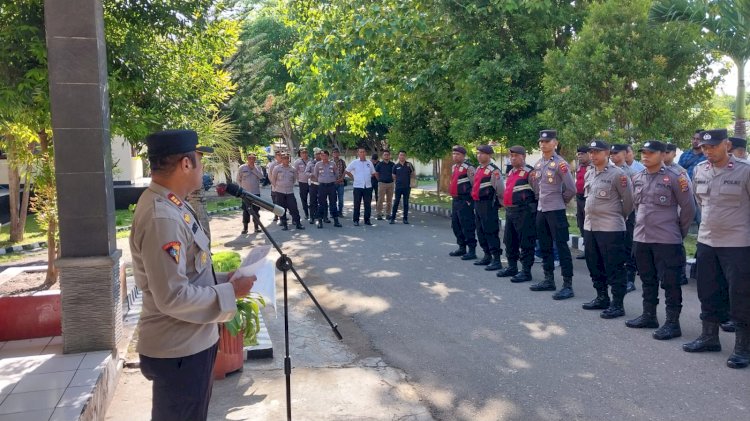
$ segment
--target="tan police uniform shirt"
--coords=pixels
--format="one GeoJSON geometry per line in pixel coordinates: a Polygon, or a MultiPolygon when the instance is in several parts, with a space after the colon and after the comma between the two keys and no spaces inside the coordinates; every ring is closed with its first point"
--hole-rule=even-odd
{"type": "Polygon", "coordinates": [[[576,189],[575,182],[570,172],[569,164],[559,155],[553,154],[549,160],[546,160],[542,157],[534,166],[531,183],[538,200],[538,206],[537,210],[544,212],[566,209],[566,205],[576,194],[576,189]]]}
{"type": "Polygon", "coordinates": [[[263,177],[262,170],[255,164],[252,168],[248,164],[244,164],[239,167],[238,174],[238,183],[242,189],[256,195],[260,195],[260,184],[263,177]]]}
{"type": "Polygon", "coordinates": [[[308,183],[310,175],[306,171],[307,166],[311,161],[309,158],[306,162],[303,158],[299,158],[294,161],[293,165],[292,165],[295,169],[297,173],[297,179],[299,183],[308,183]]]}
{"type": "Polygon", "coordinates": [[[297,174],[296,170],[294,168],[281,164],[274,167],[271,177],[271,181],[276,187],[275,191],[278,193],[287,194],[293,194],[294,184],[296,180],[297,174]]]}
{"type": "Polygon", "coordinates": [[[137,350],[141,354],[155,358],[171,358],[187,356],[200,352],[216,344],[219,338],[217,323],[231,320],[236,312],[236,302],[232,285],[228,283],[215,285],[209,246],[209,240],[188,204],[164,187],[153,181],[139,199],[133,219],[130,241],[134,277],[137,285],[143,292],[143,304],[138,325],[139,335],[137,350]]]}
{"type": "Polygon", "coordinates": [[[633,240],[641,243],[662,244],[681,244],[687,234],[695,214],[695,208],[691,186],[686,173],[677,171],[669,167],[662,166],[658,172],[651,174],[646,170],[636,173],[633,178],[634,190],[637,212],[633,240]]]}
{"type": "Polygon", "coordinates": [[[714,247],[750,247],[750,163],[731,156],[725,168],[717,168],[708,162],[702,162],[695,167],[695,174],[693,180],[696,199],[702,213],[698,236],[698,242],[714,247]]]}
{"type": "Polygon", "coordinates": [[[305,170],[305,172],[308,176],[308,180],[310,184],[317,185],[319,184],[317,178],[317,174],[315,171],[315,166],[318,162],[322,162],[321,161],[312,159],[307,164],[305,170]]]}
{"type": "Polygon", "coordinates": [[[600,171],[592,164],[584,175],[585,214],[584,230],[611,232],[626,231],[625,219],[633,210],[633,195],[631,181],[624,171],[611,164],[608,164],[600,171]]]}

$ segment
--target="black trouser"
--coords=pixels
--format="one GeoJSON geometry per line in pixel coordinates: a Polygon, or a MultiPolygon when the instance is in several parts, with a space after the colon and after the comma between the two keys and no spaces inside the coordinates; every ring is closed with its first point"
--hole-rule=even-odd
{"type": "Polygon", "coordinates": [[[310,218],[317,218],[318,202],[318,184],[310,183],[309,186],[309,214],[310,218]]]}
{"type": "Polygon", "coordinates": [[[300,224],[300,216],[294,193],[285,193],[277,192],[277,197],[278,205],[286,209],[285,217],[283,220],[286,225],[287,221],[286,214],[291,214],[293,224],[300,224]]]}
{"type": "Polygon", "coordinates": [[[475,220],[474,203],[470,196],[463,198],[453,198],[452,205],[451,226],[459,246],[463,246],[476,247],[477,242],[475,234],[476,226],[475,220]]]}
{"type": "Polygon", "coordinates": [[[378,195],[378,186],[379,180],[375,177],[371,177],[372,191],[373,189],[371,201],[375,200],[376,201],[377,201],[378,195]]]}
{"type": "Polygon", "coordinates": [[[536,202],[532,205],[524,205],[509,207],[506,208],[506,221],[503,241],[505,245],[507,258],[509,262],[516,262],[520,259],[524,269],[529,268],[533,265],[534,259],[534,250],[536,243],[536,230],[535,226],[536,202]]]}
{"type": "Polygon", "coordinates": [[[540,247],[540,253],[543,260],[543,269],[546,273],[554,271],[553,241],[557,246],[557,248],[563,277],[572,277],[573,273],[572,256],[567,242],[569,239],[569,226],[564,209],[545,212],[537,212],[536,223],[536,232],[540,247]]]}
{"type": "MultiPolygon", "coordinates": [[[[247,206],[246,200],[243,200],[241,206],[243,213],[242,218],[243,226],[246,227],[250,221],[252,216],[250,211],[251,207],[257,215],[261,207],[254,205],[247,206]]],[[[258,226],[257,222],[253,219],[254,228],[257,230],[258,226]]],[[[260,197],[260,193],[256,195],[260,197]]]]}
{"type": "Polygon", "coordinates": [[[698,295],[701,302],[701,319],[705,321],[718,322],[724,322],[730,318],[741,324],[750,325],[750,251],[750,247],[712,247],[699,242],[697,246],[697,275],[698,295]]]}
{"type": "Polygon", "coordinates": [[[585,210],[585,197],[580,194],[576,194],[576,218],[577,226],[582,237],[584,232],[585,210]]]}
{"type": "MultiPolygon", "coordinates": [[[[278,192],[272,190],[271,193],[272,203],[281,206],[279,203],[278,192]]],[[[287,219],[286,215],[283,215],[281,218],[282,221],[286,221],[287,219]]],[[[276,215],[274,219],[275,221],[276,219],[276,215]]]]}
{"type": "Polygon", "coordinates": [[[611,291],[614,298],[623,298],[626,292],[626,279],[624,269],[626,254],[624,245],[625,231],[610,232],[600,231],[586,231],[584,233],[584,241],[586,245],[586,263],[595,289],[600,292],[607,292],[607,286],[611,286],[611,291]]]}
{"type": "Polygon", "coordinates": [[[320,183],[318,187],[318,218],[321,219],[326,218],[326,210],[329,209],[331,216],[335,218],[338,217],[337,198],[337,194],[336,185],[333,183],[320,183]]]}
{"type": "Polygon", "coordinates": [[[308,200],[311,199],[310,193],[310,186],[308,183],[298,182],[300,199],[303,211],[306,216],[309,216],[309,209],[308,200]]]}
{"type": "Polygon", "coordinates": [[[360,206],[363,200],[364,202],[364,221],[369,222],[371,216],[372,188],[353,188],[353,198],[354,202],[353,219],[354,222],[358,222],[360,217],[360,206]]]}
{"type": "Polygon", "coordinates": [[[643,303],[656,306],[659,302],[659,285],[665,292],[665,301],[667,309],[680,311],[682,307],[682,293],[680,283],[680,271],[684,271],[684,263],[683,248],[681,244],[657,244],[634,242],[633,247],[636,264],[642,283],[643,295],[643,303]]]}
{"type": "Polygon", "coordinates": [[[140,369],[146,379],[153,382],[152,387],[152,421],[199,421],[206,420],[212,392],[213,380],[213,368],[217,353],[218,345],[214,345],[208,349],[189,356],[177,358],[152,358],[140,354],[140,369]]]}
{"type": "Polygon", "coordinates": [[[395,220],[400,201],[403,196],[403,220],[407,221],[408,219],[410,187],[396,187],[395,190],[395,201],[394,199],[391,215],[391,219],[395,220]]]}
{"type": "Polygon", "coordinates": [[[624,239],[625,251],[626,254],[625,267],[628,273],[636,273],[637,269],[635,259],[633,252],[633,240],[635,220],[635,212],[631,212],[626,219],[626,234],[624,239]]]}
{"type": "Polygon", "coordinates": [[[476,227],[478,243],[484,252],[492,254],[502,252],[499,236],[499,228],[498,209],[497,202],[493,199],[475,201],[476,227]]]}

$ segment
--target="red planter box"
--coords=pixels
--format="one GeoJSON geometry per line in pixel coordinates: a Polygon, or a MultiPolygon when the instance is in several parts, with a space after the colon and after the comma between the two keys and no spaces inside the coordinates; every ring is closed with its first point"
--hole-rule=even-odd
{"type": "Polygon", "coordinates": [[[17,340],[61,335],[61,299],[59,290],[41,291],[30,296],[0,296],[0,341],[17,340]]]}
{"type": "Polygon", "coordinates": [[[239,332],[236,336],[231,336],[224,325],[222,324],[220,330],[220,335],[218,351],[213,371],[214,379],[224,379],[227,374],[243,370],[245,352],[244,354],[243,332],[239,332]]]}

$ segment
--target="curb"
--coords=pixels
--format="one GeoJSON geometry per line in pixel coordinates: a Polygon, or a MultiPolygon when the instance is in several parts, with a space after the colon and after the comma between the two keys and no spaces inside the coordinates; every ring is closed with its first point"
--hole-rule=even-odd
{"type": "Polygon", "coordinates": [[[244,347],[245,355],[245,360],[252,360],[269,358],[273,358],[273,348],[269,332],[268,331],[262,313],[259,314],[260,322],[260,330],[257,335],[258,344],[256,345],[244,347]]]}
{"type": "Polygon", "coordinates": [[[34,250],[39,249],[43,249],[47,247],[47,243],[43,241],[44,242],[38,242],[29,244],[12,246],[7,247],[3,248],[0,248],[0,255],[10,254],[34,250]]]}

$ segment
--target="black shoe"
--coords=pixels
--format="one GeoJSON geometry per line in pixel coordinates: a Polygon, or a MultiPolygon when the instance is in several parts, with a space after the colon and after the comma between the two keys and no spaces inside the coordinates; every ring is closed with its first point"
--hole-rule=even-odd
{"type": "Polygon", "coordinates": [[[327,218],[326,218],[322,221],[326,223],[331,223],[331,220],[327,218]]]}
{"type": "Polygon", "coordinates": [[[242,236],[243,235],[248,233],[248,230],[247,229],[243,229],[241,232],[242,236]]]}
{"type": "Polygon", "coordinates": [[[626,287],[626,293],[629,293],[635,291],[636,289],[634,282],[627,282],[626,287]]]}
{"type": "Polygon", "coordinates": [[[457,257],[466,255],[467,252],[466,247],[465,245],[460,245],[457,249],[449,253],[449,256],[457,257]]]}
{"type": "Polygon", "coordinates": [[[658,329],[652,333],[652,337],[657,340],[668,340],[674,338],[681,337],[681,330],[679,322],[679,319],[671,319],[668,317],[664,324],[658,329]]]}
{"type": "Polygon", "coordinates": [[[624,323],[627,327],[640,329],[641,328],[659,328],[659,323],[655,313],[649,313],[644,311],[644,313],[638,317],[634,319],[628,320],[624,323]]]}
{"type": "Polygon", "coordinates": [[[364,225],[370,226],[374,225],[370,222],[372,221],[366,220],[364,223],[364,225]]]}
{"type": "Polygon", "coordinates": [[[395,224],[395,219],[390,219],[389,222],[389,224],[395,224]]]}
{"type": "Polygon", "coordinates": [[[478,259],[475,252],[476,246],[470,246],[469,245],[467,253],[462,256],[461,255],[461,260],[465,260],[465,261],[478,259]]]}
{"type": "Polygon", "coordinates": [[[489,271],[497,271],[503,268],[502,264],[500,260],[500,253],[493,255],[492,259],[489,265],[484,268],[484,270],[489,271]]]}
{"type": "Polygon", "coordinates": [[[283,224],[282,227],[282,231],[288,231],[289,229],[287,224],[283,224]]]}
{"type": "Polygon", "coordinates": [[[519,273],[516,265],[510,265],[509,263],[509,266],[497,272],[496,276],[499,277],[512,277],[518,274],[519,273]]]}
{"type": "Polygon", "coordinates": [[[315,222],[316,221],[312,218],[309,219],[309,224],[314,224],[315,222]]]}
{"type": "Polygon", "coordinates": [[[403,222],[403,224],[409,224],[408,220],[404,219],[403,222]]]}
{"type": "Polygon", "coordinates": [[[721,346],[719,338],[719,322],[702,321],[702,333],[698,338],[691,342],[682,345],[682,347],[685,352],[721,352],[721,346]]]}
{"type": "Polygon", "coordinates": [[[529,288],[532,291],[555,291],[556,289],[553,272],[545,272],[545,279],[539,283],[531,285],[529,288]]]}
{"type": "Polygon", "coordinates": [[[582,304],[582,309],[587,310],[603,310],[609,308],[610,302],[609,296],[605,294],[600,294],[595,298],[589,302],[582,304]]]}
{"type": "Polygon", "coordinates": [[[332,226],[337,227],[342,227],[342,225],[339,221],[338,218],[334,218],[334,225],[332,226]]]}
{"type": "Polygon", "coordinates": [[[731,368],[738,369],[748,367],[750,364],[750,328],[747,326],[738,326],[735,341],[735,346],[733,352],[727,360],[727,366],[731,368]]]}
{"type": "Polygon", "coordinates": [[[377,216],[376,220],[377,219],[378,220],[382,220],[385,219],[381,216],[377,216]]]}
{"type": "Polygon", "coordinates": [[[296,225],[296,229],[300,230],[304,230],[305,228],[302,224],[298,222],[296,225]]]}
{"type": "Polygon", "coordinates": [[[724,332],[736,332],[737,325],[735,321],[731,320],[719,324],[721,328],[724,332]]]}
{"type": "Polygon", "coordinates": [[[532,281],[532,277],[529,269],[529,271],[523,270],[525,271],[520,272],[514,276],[510,279],[510,282],[515,283],[519,283],[528,282],[532,281]]]}
{"type": "Polygon", "coordinates": [[[358,221],[354,221],[353,224],[355,226],[359,226],[359,222],[358,221]]]}
{"type": "Polygon", "coordinates": [[[611,319],[620,317],[625,316],[624,306],[620,305],[611,304],[608,308],[604,310],[600,313],[600,317],[604,319],[611,319]]]}
{"type": "Polygon", "coordinates": [[[577,256],[576,257],[577,260],[585,260],[585,255],[586,254],[582,253],[577,256]]]}
{"type": "Polygon", "coordinates": [[[255,233],[260,233],[262,232],[261,228],[257,227],[254,230],[255,233]]]}
{"type": "Polygon", "coordinates": [[[575,296],[572,287],[569,287],[565,286],[555,293],[552,298],[555,300],[562,300],[572,298],[575,296]]]}
{"type": "Polygon", "coordinates": [[[482,259],[479,260],[473,263],[474,265],[483,266],[489,265],[492,260],[490,255],[489,253],[485,253],[482,259]]]}
{"type": "Polygon", "coordinates": [[[323,227],[323,223],[321,219],[318,219],[317,223],[317,227],[318,229],[322,229],[323,227]]]}

